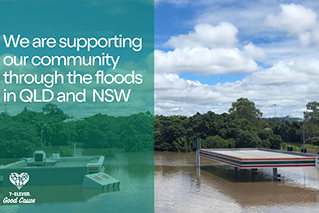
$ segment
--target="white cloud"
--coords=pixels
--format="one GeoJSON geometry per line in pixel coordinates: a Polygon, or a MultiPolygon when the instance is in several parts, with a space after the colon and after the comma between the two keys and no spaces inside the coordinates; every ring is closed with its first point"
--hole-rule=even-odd
{"type": "MultiPolygon", "coordinates": [[[[241,35],[241,39],[257,39],[263,42],[267,41],[271,42],[278,41],[285,41],[297,38],[304,46],[313,43],[319,43],[319,25],[317,12],[319,9],[318,1],[308,0],[301,1],[303,5],[296,4],[280,4],[284,1],[276,0],[269,1],[267,0],[260,0],[258,1],[245,1],[237,2],[237,4],[229,4],[221,2],[217,4],[211,4],[205,8],[202,8],[193,19],[184,22],[188,25],[195,25],[199,23],[208,23],[214,25],[221,22],[229,22],[236,26],[241,35]],[[288,37],[286,32],[289,32],[288,37]],[[278,10],[278,12],[273,12],[278,10]]],[[[295,3],[300,1],[291,1],[295,3]]]]}
{"type": "Polygon", "coordinates": [[[295,62],[290,62],[288,63],[280,61],[281,62],[276,63],[272,68],[266,69],[260,71],[252,74],[247,79],[254,82],[254,84],[263,85],[276,85],[297,84],[304,84],[308,82],[310,77],[314,78],[303,71],[304,70],[296,69],[295,64],[295,62]]]}
{"type": "Polygon", "coordinates": [[[235,48],[219,48],[215,49],[203,48],[199,47],[197,48],[178,48],[172,51],[164,52],[166,51],[156,50],[155,53],[155,71],[162,73],[177,73],[188,72],[196,74],[211,75],[227,73],[246,73],[256,71],[258,67],[257,63],[253,60],[245,56],[239,49],[235,48]]]}
{"type": "Polygon", "coordinates": [[[158,73],[172,73],[179,74],[185,72],[193,73],[199,75],[212,75],[228,73],[246,73],[253,72],[259,69],[258,64],[252,59],[254,58],[258,59],[264,57],[265,55],[262,49],[257,47],[251,43],[247,45],[241,50],[237,44],[237,35],[238,31],[236,27],[229,23],[223,22],[215,26],[207,24],[199,24],[194,27],[194,31],[184,34],[171,37],[165,45],[176,48],[168,51],[160,50],[155,50],[155,71],[158,73]]]}
{"type": "Polygon", "coordinates": [[[234,46],[237,42],[237,35],[238,31],[236,27],[230,23],[226,22],[223,22],[215,26],[208,24],[199,24],[194,27],[194,31],[190,32],[186,35],[182,35],[172,36],[165,45],[175,48],[181,48],[206,47],[212,48],[217,47],[225,47],[234,46]]]}
{"type": "MultiPolygon", "coordinates": [[[[319,8],[318,1],[308,0],[302,1],[291,1],[296,4],[281,4],[287,1],[275,0],[271,1],[265,0],[258,1],[238,1],[234,4],[228,4],[221,1],[209,3],[204,7],[200,7],[197,3],[188,2],[196,6],[195,17],[180,24],[184,26],[205,26],[203,31],[196,29],[182,35],[172,36],[165,45],[176,49],[168,50],[155,50],[156,77],[155,89],[155,112],[161,114],[177,114],[192,115],[198,111],[204,113],[210,110],[218,113],[227,112],[233,102],[240,97],[246,97],[255,102],[258,107],[264,112],[265,117],[274,116],[274,108],[273,104],[277,104],[277,116],[288,115],[301,117],[306,104],[310,101],[318,101],[319,93],[319,57],[318,46],[309,44],[319,44],[319,24],[317,12],[319,8]],[[215,85],[209,85],[195,80],[197,75],[212,75],[226,73],[247,73],[243,79],[233,82],[226,77],[219,83],[215,85]],[[212,35],[208,38],[202,38],[206,31],[215,32],[220,23],[231,23],[235,30],[231,38],[236,38],[228,43],[221,37],[219,42],[212,35]],[[184,72],[196,74],[187,80],[178,75],[184,72]],[[270,68],[263,68],[258,66],[255,60],[260,61],[262,65],[270,68]],[[304,5],[298,5],[299,2],[304,5]]],[[[220,29],[221,35],[232,35],[220,29]]]]}
{"type": "Polygon", "coordinates": [[[210,4],[202,9],[197,13],[195,17],[185,22],[190,25],[195,25],[201,23],[207,23],[215,25],[221,22],[229,22],[236,26],[237,29],[239,29],[241,35],[247,36],[260,37],[269,37],[274,36],[273,29],[265,27],[264,22],[266,16],[271,13],[278,7],[278,3],[274,0],[270,1],[238,1],[234,4],[230,4],[225,1],[222,1],[217,4],[210,4]],[[225,6],[222,5],[225,4],[225,6]]]}
{"type": "MultiPolygon", "coordinates": [[[[174,114],[191,115],[197,112],[197,111],[201,112],[211,110],[214,106],[214,100],[221,100],[220,94],[213,91],[209,85],[204,85],[194,81],[190,80],[186,80],[182,78],[175,74],[155,74],[155,113],[160,114],[174,114]]],[[[221,111],[216,108],[215,109],[216,113],[221,111]]]]}
{"type": "Polygon", "coordinates": [[[264,112],[265,117],[273,116],[273,104],[278,104],[277,113],[284,115],[301,116],[307,102],[316,100],[319,95],[318,89],[319,85],[319,60],[313,59],[307,61],[301,60],[286,62],[282,61],[267,69],[260,70],[239,81],[233,82],[219,83],[215,85],[207,85],[184,79],[175,74],[156,74],[155,89],[155,112],[166,114],[182,114],[191,115],[197,112],[204,112],[211,110],[218,113],[227,112],[233,102],[242,97],[246,97],[255,102],[258,107],[264,112]],[[179,108],[178,112],[173,110],[179,108]]]}
{"type": "Polygon", "coordinates": [[[280,5],[281,11],[279,14],[275,15],[268,15],[266,19],[266,23],[267,25],[281,30],[285,30],[291,33],[295,33],[298,34],[311,29],[316,23],[317,21],[317,14],[311,9],[306,8],[301,5],[291,4],[282,4],[280,5]]]}
{"type": "Polygon", "coordinates": [[[245,45],[243,49],[244,50],[244,54],[249,58],[257,59],[261,59],[265,58],[266,55],[265,52],[262,48],[256,47],[254,44],[250,43],[246,45],[245,45]]]}
{"type": "Polygon", "coordinates": [[[319,23],[317,18],[318,16],[316,12],[309,8],[307,8],[301,5],[291,4],[280,4],[281,12],[276,15],[268,15],[265,20],[265,23],[269,26],[281,30],[285,31],[291,34],[297,35],[299,39],[303,45],[308,45],[312,43],[319,43],[319,23]]]}
{"type": "Polygon", "coordinates": [[[302,44],[307,45],[311,44],[312,43],[319,43],[319,23],[317,23],[313,28],[311,31],[304,32],[299,35],[299,38],[302,43],[302,44]]]}

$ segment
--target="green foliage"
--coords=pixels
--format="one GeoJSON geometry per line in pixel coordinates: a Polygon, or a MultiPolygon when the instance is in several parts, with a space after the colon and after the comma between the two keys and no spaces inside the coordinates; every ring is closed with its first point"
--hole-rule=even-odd
{"type": "MultiPolygon", "coordinates": [[[[83,144],[83,148],[121,148],[130,152],[141,151],[147,149],[152,149],[165,151],[190,152],[196,149],[196,138],[201,137],[202,147],[207,148],[261,147],[275,149],[280,149],[283,141],[288,142],[299,142],[302,135],[302,122],[295,121],[291,122],[275,119],[262,119],[260,110],[256,108],[254,103],[245,98],[241,98],[233,103],[228,113],[219,114],[209,111],[203,114],[197,113],[191,117],[176,115],[169,116],[157,115],[153,116],[148,112],[135,114],[123,117],[117,117],[99,114],[79,120],[71,120],[72,117],[66,114],[54,104],[45,105],[42,112],[34,112],[26,108],[20,113],[14,116],[4,113],[0,113],[0,157],[25,157],[32,156],[33,151],[41,148],[42,141],[48,146],[62,146],[61,152],[68,156],[71,152],[66,148],[75,142],[83,144]]],[[[307,138],[311,136],[319,136],[319,111],[317,102],[310,102],[307,106],[308,111],[304,115],[309,120],[306,124],[306,130],[307,138]]]]}
{"type": "Polygon", "coordinates": [[[282,141],[281,136],[277,135],[271,130],[266,128],[270,126],[267,121],[261,118],[262,114],[259,109],[256,108],[254,103],[245,98],[241,98],[236,101],[238,102],[233,103],[228,115],[227,113],[220,114],[220,115],[210,111],[204,114],[197,113],[190,117],[173,115],[171,116],[156,115],[154,119],[154,136],[155,150],[170,151],[185,152],[194,151],[196,148],[195,139],[200,136],[202,142],[201,144],[203,148],[235,148],[262,147],[267,148],[280,149],[282,141]]]}
{"type": "Polygon", "coordinates": [[[307,110],[308,111],[304,112],[304,115],[306,119],[308,118],[312,118],[314,122],[315,121],[319,121],[319,102],[313,101],[314,102],[309,102],[306,106],[307,110]]]}
{"type": "Polygon", "coordinates": [[[233,148],[234,143],[230,143],[230,140],[226,140],[217,135],[213,136],[208,136],[201,144],[202,147],[205,148],[233,148]]]}
{"type": "Polygon", "coordinates": [[[255,147],[259,148],[263,147],[262,140],[258,136],[256,132],[249,131],[245,130],[242,130],[238,129],[235,135],[236,141],[235,140],[236,147],[241,148],[255,148],[255,147]]]}
{"type": "Polygon", "coordinates": [[[124,117],[117,117],[99,114],[92,116],[76,122],[76,135],[77,133],[76,141],[82,143],[85,148],[111,148],[115,147],[119,148],[123,148],[127,151],[133,151],[131,152],[140,151],[146,149],[153,149],[154,146],[153,141],[153,136],[154,134],[153,129],[154,117],[149,113],[139,113],[124,117]]]}
{"type": "Polygon", "coordinates": [[[34,126],[26,125],[22,122],[13,120],[12,117],[0,117],[0,158],[13,158],[26,157],[31,156],[35,148],[40,145],[40,139],[34,126]]]}
{"type": "Polygon", "coordinates": [[[261,140],[262,140],[262,144],[261,147],[266,148],[277,149],[281,149],[282,140],[280,135],[273,134],[271,131],[267,130],[259,130],[258,135],[261,140]]]}
{"type": "Polygon", "coordinates": [[[274,119],[269,119],[267,120],[274,132],[276,134],[281,136],[283,141],[288,142],[300,142],[302,137],[302,133],[301,129],[302,125],[302,122],[300,122],[294,121],[290,122],[286,120],[281,120],[273,118],[274,119]]]}
{"type": "Polygon", "coordinates": [[[59,150],[59,152],[62,158],[63,157],[69,157],[73,156],[73,152],[72,151],[69,147],[65,146],[61,146],[59,150]]]}
{"type": "Polygon", "coordinates": [[[105,155],[103,155],[107,158],[115,157],[115,155],[112,150],[113,149],[107,149],[105,155]]]}
{"type": "Polygon", "coordinates": [[[291,146],[292,147],[294,152],[300,152],[301,150],[301,148],[299,146],[287,143],[283,143],[282,148],[284,149],[282,150],[287,150],[288,146],[291,146]]]}
{"type": "Polygon", "coordinates": [[[229,110],[230,115],[234,116],[236,118],[242,118],[246,119],[251,122],[249,123],[256,124],[258,123],[258,119],[262,117],[262,112],[258,109],[255,106],[254,102],[249,101],[247,98],[240,98],[236,100],[238,101],[232,103],[232,107],[229,110]]]}
{"type": "Polygon", "coordinates": [[[66,114],[54,104],[48,104],[43,107],[43,112],[34,112],[26,108],[20,113],[15,116],[10,116],[6,113],[0,114],[0,157],[5,158],[31,157],[35,150],[41,149],[42,142],[46,146],[61,146],[60,152],[62,156],[72,156],[72,151],[68,147],[75,142],[80,143],[86,148],[122,148],[129,152],[140,151],[147,149],[154,149],[153,131],[154,117],[149,112],[136,114],[124,117],[117,117],[99,114],[88,117],[82,120],[71,120],[69,115],[66,114]]]}
{"type": "Polygon", "coordinates": [[[42,109],[43,114],[48,115],[55,118],[55,119],[64,120],[70,117],[70,116],[64,113],[61,109],[57,107],[57,105],[50,103],[49,103],[45,105],[42,109]]]}
{"type": "MultiPolygon", "coordinates": [[[[270,125],[271,128],[276,135],[280,135],[283,141],[290,143],[302,143],[303,137],[303,126],[305,129],[305,139],[319,136],[319,102],[310,102],[306,105],[307,111],[304,112],[304,121],[298,121],[295,119],[287,117],[281,118],[275,118],[267,119],[267,121],[270,125]]],[[[312,143],[317,144],[319,140],[308,140],[307,143],[312,143]]]]}
{"type": "MultiPolygon", "coordinates": [[[[306,133],[305,138],[318,137],[319,135],[319,102],[313,101],[314,102],[309,102],[306,106],[307,110],[308,111],[304,112],[304,117],[306,121],[307,122],[304,122],[306,133]]],[[[318,142],[319,141],[315,142],[318,143],[318,142]]]]}

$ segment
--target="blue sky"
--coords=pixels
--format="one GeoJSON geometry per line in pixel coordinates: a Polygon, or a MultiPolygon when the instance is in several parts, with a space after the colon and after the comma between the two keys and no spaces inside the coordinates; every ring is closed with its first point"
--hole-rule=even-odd
{"type": "Polygon", "coordinates": [[[205,112],[209,110],[220,113],[227,112],[233,102],[242,97],[247,97],[259,107],[266,117],[274,117],[274,103],[276,106],[277,115],[301,117],[306,105],[309,101],[317,101],[319,96],[318,88],[319,72],[319,22],[318,18],[319,10],[319,2],[312,0],[297,1],[263,0],[252,1],[218,0],[200,0],[196,1],[186,0],[155,0],[155,113],[162,114],[178,114],[191,115],[197,112],[205,112]]]}
{"type": "MultiPolygon", "coordinates": [[[[242,96],[254,101],[267,118],[274,116],[274,104],[276,104],[277,115],[302,117],[306,104],[310,101],[318,101],[319,93],[319,17],[319,2],[315,0],[290,1],[286,0],[236,0],[155,0],[155,18],[154,22],[155,38],[155,92],[155,113],[167,115],[175,114],[192,115],[197,112],[204,113],[210,110],[219,113],[227,112],[233,102],[242,96]]],[[[2,25],[2,33],[19,33],[32,37],[36,34],[43,36],[106,36],[115,33],[109,31],[109,23],[116,23],[119,28],[125,26],[104,17],[109,14],[120,18],[124,10],[111,8],[103,1],[80,1],[75,5],[71,2],[60,1],[56,4],[44,3],[29,1],[1,1],[1,20],[7,20],[2,25]],[[37,5],[28,10],[24,10],[32,3],[37,5]],[[64,9],[61,4],[67,8],[71,5],[73,10],[64,9]]],[[[122,20],[129,24],[138,22],[138,18],[142,18],[142,13],[136,13],[131,18],[122,20]]],[[[21,50],[11,50],[11,54],[21,55],[21,50]]],[[[99,112],[100,108],[94,106],[94,111],[99,112]]],[[[93,67],[85,71],[90,72],[97,67],[93,67]]],[[[3,50],[0,45],[1,54],[6,54],[3,50]]],[[[88,109],[93,107],[88,105],[88,109]]]]}

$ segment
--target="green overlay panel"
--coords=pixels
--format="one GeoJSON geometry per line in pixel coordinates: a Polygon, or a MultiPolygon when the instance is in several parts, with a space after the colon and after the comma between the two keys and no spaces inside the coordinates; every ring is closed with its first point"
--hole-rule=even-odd
{"type": "Polygon", "coordinates": [[[0,169],[0,211],[13,212],[154,212],[154,55],[154,2],[150,0],[126,0],[118,1],[110,0],[24,1],[0,1],[0,79],[0,164],[9,166],[0,169]],[[87,180],[90,186],[97,186],[97,189],[83,187],[82,182],[86,174],[99,171],[105,173],[87,180]],[[106,184],[111,179],[120,180],[120,188],[99,185],[100,178],[106,178],[102,182],[106,184]]]}

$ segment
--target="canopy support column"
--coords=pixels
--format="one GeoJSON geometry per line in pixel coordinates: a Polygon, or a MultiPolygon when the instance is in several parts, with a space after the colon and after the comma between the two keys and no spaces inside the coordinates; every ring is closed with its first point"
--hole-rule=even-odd
{"type": "Polygon", "coordinates": [[[200,144],[200,138],[198,137],[196,141],[196,166],[199,167],[200,167],[200,151],[199,153],[201,145],[200,144]]]}

